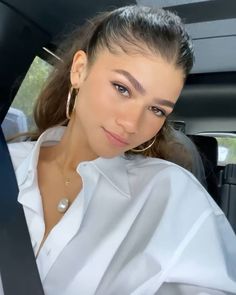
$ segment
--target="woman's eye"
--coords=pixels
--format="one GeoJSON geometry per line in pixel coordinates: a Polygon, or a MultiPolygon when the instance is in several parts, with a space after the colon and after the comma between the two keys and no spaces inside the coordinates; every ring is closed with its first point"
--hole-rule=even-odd
{"type": "Polygon", "coordinates": [[[129,90],[125,87],[121,85],[117,84],[114,83],[114,85],[118,92],[124,96],[129,97],[130,95],[129,90]]]}
{"type": "Polygon", "coordinates": [[[149,108],[156,116],[161,117],[165,116],[166,118],[166,113],[162,110],[155,106],[152,106],[149,108]]]}

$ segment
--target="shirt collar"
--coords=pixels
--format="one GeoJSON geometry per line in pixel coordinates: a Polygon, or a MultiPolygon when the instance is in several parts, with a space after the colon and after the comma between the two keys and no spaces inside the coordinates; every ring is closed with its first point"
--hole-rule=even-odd
{"type": "Polygon", "coordinates": [[[58,127],[51,128],[42,133],[41,135],[36,142],[32,143],[34,144],[32,149],[28,155],[25,159],[19,166],[16,170],[16,175],[17,181],[19,186],[23,185],[27,179],[31,179],[33,182],[33,179],[36,174],[35,172],[37,167],[39,153],[40,147],[43,144],[54,144],[58,142],[61,138],[64,132],[65,127],[60,126],[58,127]]]}
{"type": "Polygon", "coordinates": [[[110,159],[99,158],[93,161],[92,162],[92,163],[96,168],[113,186],[126,197],[130,197],[130,190],[129,188],[127,164],[128,160],[123,157],[125,156],[120,156],[110,159]]]}
{"type": "MultiPolygon", "coordinates": [[[[126,197],[130,197],[130,189],[129,189],[127,165],[128,160],[122,155],[111,159],[99,158],[92,161],[84,162],[80,163],[77,168],[78,168],[85,163],[89,163],[95,167],[114,187],[126,197]]],[[[55,144],[59,142],[64,132],[66,127],[58,126],[59,127],[54,127],[47,130],[41,135],[35,143],[31,151],[24,161],[20,165],[16,170],[16,176],[19,186],[23,185],[27,180],[31,183],[36,175],[35,171],[36,171],[37,166],[40,147],[42,144],[47,145],[55,144]]]]}

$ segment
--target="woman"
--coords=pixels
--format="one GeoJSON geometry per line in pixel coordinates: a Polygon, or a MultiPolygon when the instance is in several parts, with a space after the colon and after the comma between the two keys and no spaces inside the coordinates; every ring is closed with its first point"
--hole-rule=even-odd
{"type": "Polygon", "coordinates": [[[103,294],[236,294],[236,274],[235,270],[236,250],[229,247],[236,244],[236,239],[222,212],[192,175],[178,166],[159,158],[165,158],[165,151],[170,135],[166,119],[172,111],[193,63],[192,44],[179,18],[167,11],[135,6],[129,6],[101,14],[88,22],[84,28],[74,33],[64,50],[63,61],[56,69],[38,100],[35,112],[35,118],[38,128],[37,141],[9,145],[20,190],[18,200],[23,206],[45,293],[49,295],[103,294]]]}

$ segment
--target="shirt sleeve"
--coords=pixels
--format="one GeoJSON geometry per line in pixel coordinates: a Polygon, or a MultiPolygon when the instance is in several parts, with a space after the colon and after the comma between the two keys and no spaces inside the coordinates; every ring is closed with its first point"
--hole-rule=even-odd
{"type": "MultiPolygon", "coordinates": [[[[236,237],[230,225],[222,211],[208,194],[195,179],[183,175],[180,170],[175,169],[167,169],[165,174],[171,175],[165,187],[163,185],[163,193],[168,190],[169,200],[158,226],[145,250],[146,253],[160,263],[162,271],[158,273],[147,280],[134,291],[131,295],[146,294],[154,294],[166,286],[171,285],[167,288],[177,288],[175,295],[180,294],[186,295],[227,294],[236,294],[236,237]]],[[[161,294],[166,294],[171,295],[171,293],[166,292],[161,294]]],[[[161,188],[157,193],[161,194],[161,188]]]]}
{"type": "Polygon", "coordinates": [[[155,295],[164,295],[168,294],[169,295],[233,295],[234,293],[227,292],[205,288],[198,286],[184,284],[176,283],[164,283],[155,295]]]}

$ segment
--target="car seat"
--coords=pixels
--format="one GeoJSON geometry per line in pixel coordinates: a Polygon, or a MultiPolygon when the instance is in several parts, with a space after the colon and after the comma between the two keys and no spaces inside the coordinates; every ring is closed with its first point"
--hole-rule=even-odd
{"type": "Polygon", "coordinates": [[[211,195],[218,205],[220,205],[219,189],[219,185],[217,169],[218,155],[218,144],[216,138],[208,136],[198,135],[189,135],[189,137],[195,144],[201,156],[205,171],[205,175],[206,179],[207,189],[210,195],[211,195]]]}
{"type": "Polygon", "coordinates": [[[167,155],[166,160],[170,161],[177,164],[190,171],[199,181],[206,189],[207,187],[206,178],[205,174],[204,167],[201,157],[196,146],[192,140],[186,135],[182,131],[173,129],[173,140],[169,142],[167,148],[166,153],[167,155]]]}
{"type": "Polygon", "coordinates": [[[236,233],[236,164],[229,164],[225,166],[222,177],[222,184],[220,198],[220,205],[225,214],[229,221],[235,233],[236,233]]]}

